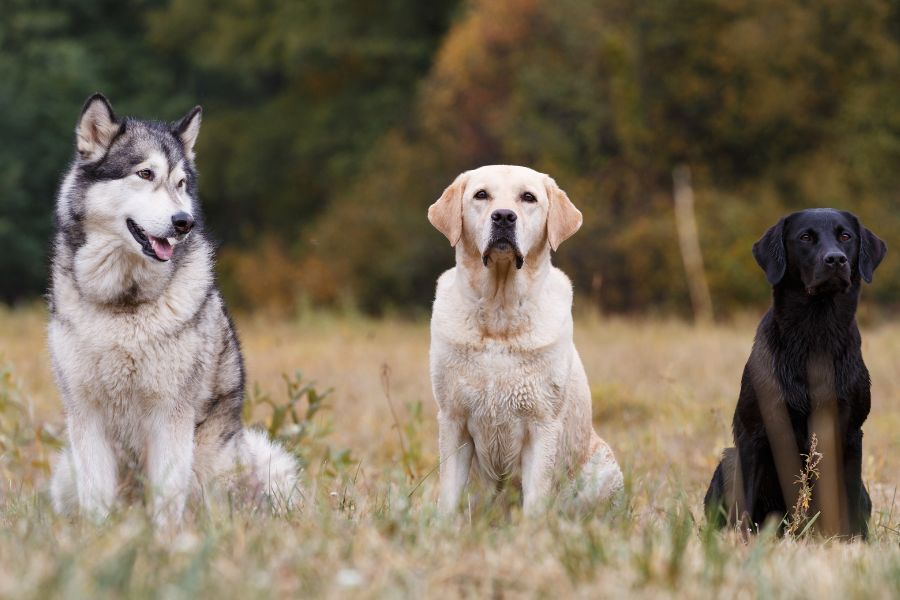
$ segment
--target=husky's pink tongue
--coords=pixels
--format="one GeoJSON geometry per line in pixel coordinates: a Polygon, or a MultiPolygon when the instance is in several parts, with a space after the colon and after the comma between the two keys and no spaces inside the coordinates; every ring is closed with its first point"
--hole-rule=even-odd
{"type": "Polygon", "coordinates": [[[162,260],[169,260],[173,253],[173,248],[166,238],[161,239],[152,236],[148,236],[153,250],[157,257],[162,260]]]}

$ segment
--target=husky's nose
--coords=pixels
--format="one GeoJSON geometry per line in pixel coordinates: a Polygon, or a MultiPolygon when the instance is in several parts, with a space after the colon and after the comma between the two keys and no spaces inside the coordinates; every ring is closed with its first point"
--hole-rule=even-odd
{"type": "Polygon", "coordinates": [[[192,229],[194,225],[194,218],[189,214],[185,212],[178,212],[172,216],[172,223],[177,233],[181,235],[189,233],[192,229]]]}
{"type": "Polygon", "coordinates": [[[495,227],[508,227],[513,225],[517,218],[516,214],[514,211],[507,209],[500,209],[495,211],[490,215],[495,227]]]}

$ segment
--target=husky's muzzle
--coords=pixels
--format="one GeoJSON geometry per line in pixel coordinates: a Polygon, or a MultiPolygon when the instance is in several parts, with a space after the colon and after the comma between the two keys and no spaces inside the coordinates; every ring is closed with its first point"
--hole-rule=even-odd
{"type": "Polygon", "coordinates": [[[133,220],[129,218],[126,221],[126,225],[129,231],[141,247],[144,254],[161,262],[166,262],[171,259],[174,252],[174,245],[186,237],[193,224],[193,219],[190,219],[190,227],[185,227],[179,228],[177,225],[173,227],[172,235],[165,237],[157,237],[150,235],[133,220]]]}
{"type": "Polygon", "coordinates": [[[484,266],[487,267],[493,252],[507,253],[514,252],[516,268],[521,269],[524,263],[524,257],[519,248],[516,237],[516,224],[517,216],[514,211],[506,209],[500,209],[494,211],[491,215],[492,224],[490,238],[482,258],[484,266]]]}

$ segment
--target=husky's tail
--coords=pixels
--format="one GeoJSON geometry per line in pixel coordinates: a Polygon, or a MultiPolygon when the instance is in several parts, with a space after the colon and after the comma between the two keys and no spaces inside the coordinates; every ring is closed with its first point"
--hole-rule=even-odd
{"type": "Polygon", "coordinates": [[[258,491],[263,493],[276,511],[290,510],[299,506],[302,496],[298,481],[298,465],[296,460],[279,444],[270,440],[266,432],[248,428],[243,431],[243,439],[238,460],[245,473],[251,477],[258,491]]]}

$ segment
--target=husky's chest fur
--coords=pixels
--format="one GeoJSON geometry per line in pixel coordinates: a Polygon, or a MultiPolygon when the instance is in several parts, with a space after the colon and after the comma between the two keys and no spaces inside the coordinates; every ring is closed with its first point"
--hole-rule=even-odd
{"type": "MultiPolygon", "coordinates": [[[[152,402],[172,395],[170,391],[184,386],[209,352],[204,346],[202,337],[198,331],[165,332],[160,320],[145,315],[141,318],[131,315],[95,315],[84,315],[76,320],[60,321],[64,346],[71,344],[73,350],[77,346],[79,355],[68,357],[82,363],[93,364],[95,368],[82,370],[79,379],[97,395],[109,397],[119,403],[130,396],[152,402]]],[[[94,398],[95,403],[101,398],[94,398]]]]}
{"type": "MultiPolygon", "coordinates": [[[[53,308],[49,330],[50,347],[57,378],[65,389],[64,400],[69,411],[95,410],[103,416],[108,434],[123,446],[139,452],[156,420],[198,410],[202,400],[212,395],[215,360],[223,345],[223,327],[216,317],[221,308],[210,275],[200,261],[186,261],[164,293],[154,301],[131,306],[103,306],[85,299],[77,275],[78,270],[58,270],[54,277],[53,308]]],[[[77,266],[77,254],[72,257],[77,266]]]]}

